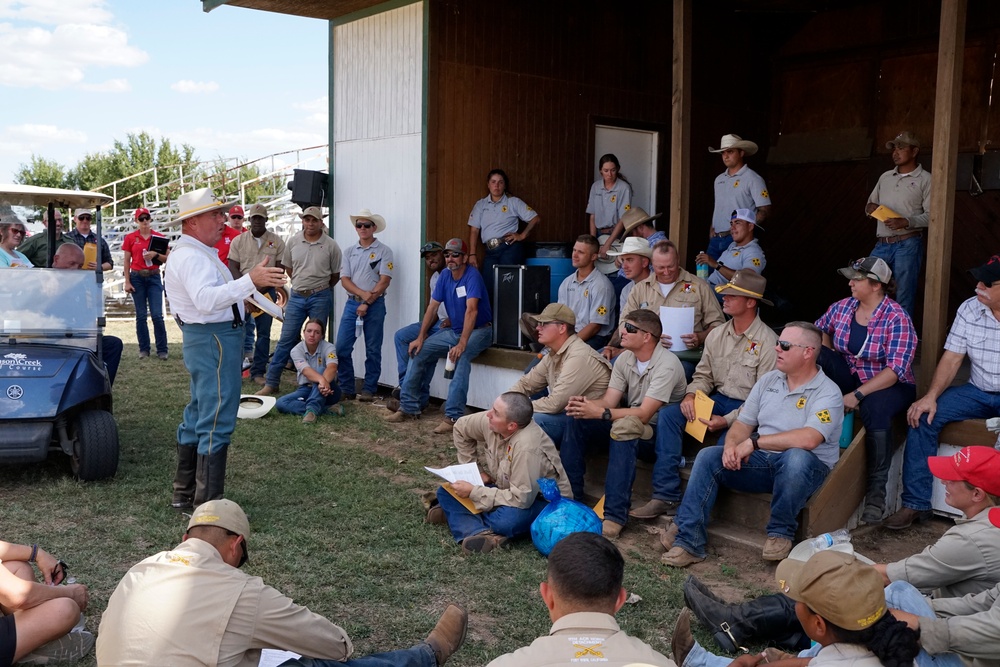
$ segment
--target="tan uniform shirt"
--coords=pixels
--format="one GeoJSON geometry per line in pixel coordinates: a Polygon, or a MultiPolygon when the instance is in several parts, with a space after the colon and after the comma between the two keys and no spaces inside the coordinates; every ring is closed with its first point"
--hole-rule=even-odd
{"type": "Polygon", "coordinates": [[[611,373],[611,364],[576,335],[571,335],[559,350],[546,355],[528,374],[522,376],[510,390],[530,396],[545,388],[549,387],[549,395],[532,402],[536,413],[558,414],[564,411],[570,397],[582,395],[595,400],[604,396],[611,373]]]}
{"type": "Polygon", "coordinates": [[[930,655],[950,652],[962,656],[967,664],[977,667],[996,667],[1000,661],[1000,584],[984,592],[959,598],[943,598],[929,601],[938,618],[920,617],[921,645],[930,655]]]}
{"type": "Polygon", "coordinates": [[[292,287],[296,291],[318,290],[331,286],[331,275],[340,273],[342,264],[342,252],[338,244],[324,232],[316,242],[310,242],[305,239],[303,232],[298,232],[287,242],[282,261],[283,266],[292,268],[292,287]]]}
{"type": "MultiPolygon", "coordinates": [[[[659,345],[655,348],[645,372],[640,374],[637,365],[637,360],[633,352],[626,350],[620,355],[614,366],[608,388],[621,391],[626,398],[628,408],[639,408],[646,396],[667,404],[677,403],[683,399],[686,391],[686,380],[683,368],[676,356],[659,345]]],[[[656,424],[657,410],[651,417],[648,423],[656,424]]]]}
{"type": "MultiPolygon", "coordinates": [[[[664,297],[657,282],[655,274],[651,273],[646,279],[638,282],[630,292],[619,319],[619,325],[631,311],[642,308],[651,310],[658,315],[660,306],[679,307],[695,307],[694,331],[699,332],[724,323],[725,317],[713,290],[707,282],[681,268],[678,278],[668,295],[664,297]]],[[[684,347],[682,341],[672,341],[674,347],[683,352],[684,347]]]]}
{"type": "Polygon", "coordinates": [[[531,645],[497,658],[489,663],[487,667],[575,667],[588,663],[599,664],[603,667],[621,667],[632,664],[653,665],[659,667],[676,667],[674,662],[637,638],[631,637],[621,630],[613,616],[595,612],[578,612],[563,616],[554,623],[548,636],[537,638],[531,645]]]}
{"type": "MultiPolygon", "coordinates": [[[[757,316],[743,334],[736,334],[732,320],[710,332],[706,339],[703,353],[687,389],[687,393],[695,393],[698,389],[707,394],[717,391],[732,399],[745,400],[756,382],[761,376],[775,368],[777,335],[757,316]]],[[[731,427],[736,415],[736,410],[725,416],[731,427]]]]}
{"type": "Polygon", "coordinates": [[[266,258],[268,258],[268,267],[274,267],[283,260],[286,246],[284,241],[277,235],[267,230],[258,240],[251,232],[242,233],[231,242],[228,259],[239,263],[241,275],[246,275],[257,265],[266,258]]]}
{"type": "Polygon", "coordinates": [[[972,519],[958,519],[955,525],[943,534],[939,540],[919,553],[897,562],[888,564],[885,570],[890,581],[905,581],[928,594],[934,589],[935,598],[957,597],[984,592],[1000,582],[1000,530],[989,522],[989,510],[983,510],[972,519]]]}
{"type": "Polygon", "coordinates": [[[345,661],[354,649],[344,630],[264,584],[260,577],[252,577],[224,562],[215,547],[197,538],[190,538],[172,550],[161,552],[137,564],[128,571],[110,598],[99,628],[96,652],[98,664],[102,667],[168,665],[175,667],[201,666],[242,667],[257,666],[262,648],[286,650],[317,658],[345,661]]]}
{"type": "Polygon", "coordinates": [[[534,421],[516,432],[507,440],[490,430],[486,411],[459,418],[454,427],[454,443],[458,451],[459,463],[477,462],[495,479],[496,487],[474,487],[469,498],[479,510],[490,510],[500,505],[526,509],[534,503],[540,492],[537,481],[540,477],[556,479],[562,498],[572,498],[572,490],[558,453],[552,441],[534,421]],[[483,445],[482,458],[477,455],[477,447],[483,445]]]}

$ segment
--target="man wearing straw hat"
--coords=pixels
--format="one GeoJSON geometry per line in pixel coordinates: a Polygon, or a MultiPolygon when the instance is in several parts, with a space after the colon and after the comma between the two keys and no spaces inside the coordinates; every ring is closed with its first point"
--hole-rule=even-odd
{"type": "MultiPolygon", "coordinates": [[[[634,206],[623,215],[620,222],[623,226],[623,240],[631,237],[644,240],[650,249],[658,242],[667,239],[666,233],[656,230],[654,221],[662,216],[662,214],[649,215],[642,207],[634,206]]],[[[609,277],[613,285],[616,297],[615,308],[616,313],[621,313],[621,306],[627,299],[628,294],[626,289],[631,290],[630,283],[633,279],[626,276],[625,267],[619,262],[618,272],[609,277]]],[[[625,253],[608,252],[609,257],[616,257],[625,253]]]]}
{"type": "Polygon", "coordinates": [[[726,169],[714,182],[715,202],[707,254],[714,259],[718,259],[731,243],[730,223],[732,211],[739,209],[750,209],[756,216],[755,223],[761,223],[771,215],[771,202],[766,185],[762,177],[746,165],[745,158],[755,154],[759,148],[755,142],[745,140],[734,134],[723,135],[719,149],[709,148],[709,152],[720,154],[726,169]]]}
{"type": "Polygon", "coordinates": [[[191,376],[191,397],[177,431],[178,465],[173,486],[172,508],[187,510],[205,501],[222,497],[228,447],[236,421],[241,391],[244,301],[259,288],[277,287],[284,283],[284,273],[264,259],[245,275],[235,281],[227,266],[221,262],[214,247],[222,236],[227,204],[218,200],[209,188],[184,193],[178,200],[179,213],[170,224],[182,224],[182,236],[175,242],[170,261],[165,267],[165,286],[175,318],[182,330],[184,363],[191,376]]]}

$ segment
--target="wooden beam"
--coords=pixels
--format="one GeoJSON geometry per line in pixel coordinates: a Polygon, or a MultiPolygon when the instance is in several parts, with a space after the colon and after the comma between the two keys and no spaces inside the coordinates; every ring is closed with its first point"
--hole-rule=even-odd
{"type": "Polygon", "coordinates": [[[924,394],[929,386],[948,331],[948,298],[950,283],[960,107],[967,7],[967,0],[942,0],[939,36],[938,61],[934,118],[932,169],[932,195],[928,236],[923,328],[922,333],[922,360],[919,371],[918,395],[924,394]]]}
{"type": "Polygon", "coordinates": [[[671,179],[669,213],[669,238],[677,245],[681,266],[685,266],[689,227],[691,148],[690,149],[692,93],[691,76],[693,0],[674,0],[673,15],[672,121],[670,151],[671,179]]]}

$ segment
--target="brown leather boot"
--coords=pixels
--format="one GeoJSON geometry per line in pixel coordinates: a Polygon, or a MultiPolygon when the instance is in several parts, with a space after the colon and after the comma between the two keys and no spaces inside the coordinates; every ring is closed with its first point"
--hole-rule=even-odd
{"type": "Polygon", "coordinates": [[[431,632],[424,641],[430,646],[434,653],[437,665],[444,665],[449,658],[461,647],[465,640],[468,624],[468,615],[465,609],[452,603],[444,612],[431,632]]]}
{"type": "Polygon", "coordinates": [[[178,462],[173,485],[173,494],[171,506],[176,511],[193,511],[193,499],[195,492],[195,480],[197,465],[197,448],[183,446],[178,444],[177,449],[178,462]]]}

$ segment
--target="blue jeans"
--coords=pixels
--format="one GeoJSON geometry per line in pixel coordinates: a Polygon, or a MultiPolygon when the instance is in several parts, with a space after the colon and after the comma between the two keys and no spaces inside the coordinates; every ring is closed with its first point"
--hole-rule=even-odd
{"type": "Polygon", "coordinates": [[[1000,414],[1000,393],[991,394],[980,390],[970,383],[946,389],[937,400],[937,410],[933,420],[928,426],[926,413],[921,416],[917,427],[909,429],[904,451],[902,506],[919,511],[930,510],[933,480],[927,462],[927,457],[937,455],[939,433],[948,423],[968,419],[992,417],[1000,414]]]}
{"type": "MultiPolygon", "coordinates": [[[[662,406],[658,414],[656,433],[656,458],[652,478],[652,498],[666,501],[678,501],[682,499],[679,471],[684,431],[687,421],[682,412],[679,403],[662,406]]],[[[715,402],[712,415],[724,415],[741,406],[743,401],[730,398],[718,392],[714,392],[710,396],[715,402]]],[[[718,442],[725,442],[727,429],[720,432],[718,442]]]]}
{"type": "Polygon", "coordinates": [[[435,655],[429,644],[423,642],[410,648],[394,651],[381,653],[342,661],[308,658],[304,657],[283,662],[280,667],[437,667],[435,655]]]}
{"type": "Polygon", "coordinates": [[[563,412],[556,414],[550,414],[542,413],[535,411],[533,417],[533,419],[549,437],[553,442],[557,449],[561,449],[561,444],[564,438],[566,429],[573,418],[568,416],[563,412]]]}
{"type": "MultiPolygon", "coordinates": [[[[397,358],[398,386],[402,386],[406,373],[410,359],[408,349],[410,343],[417,339],[421,326],[421,322],[415,322],[398,329],[394,336],[394,344],[397,358]]],[[[428,331],[428,337],[432,336],[440,330],[440,321],[434,324],[428,331]]]]}
{"type": "Polygon", "coordinates": [[[341,398],[341,389],[335,384],[330,387],[333,391],[329,396],[323,396],[320,392],[317,385],[313,383],[300,384],[296,390],[277,399],[276,407],[279,412],[303,416],[307,410],[318,416],[324,414],[329,406],[337,404],[341,398]]]}
{"type": "MultiPolygon", "coordinates": [[[[250,378],[263,377],[267,370],[270,352],[270,340],[273,317],[265,313],[261,313],[256,317],[247,317],[245,325],[247,334],[244,340],[244,356],[248,356],[252,346],[253,355],[250,370],[250,378]],[[253,344],[255,329],[256,331],[256,345],[253,344]]],[[[275,298],[275,291],[273,287],[260,292],[275,298]]]]}
{"type": "Polygon", "coordinates": [[[755,450],[737,472],[729,470],[722,466],[723,445],[704,448],[697,455],[684,497],[675,518],[679,531],[674,543],[694,555],[704,558],[707,539],[706,527],[717,497],[720,485],[737,490],[752,493],[772,493],[771,512],[766,531],[768,536],[793,540],[798,525],[797,517],[809,498],[822,484],[830,469],[809,451],[802,449],[790,449],[780,453],[771,454],[755,450]]]}
{"type": "Polygon", "coordinates": [[[896,283],[896,292],[895,299],[912,318],[915,310],[919,275],[923,259],[923,236],[919,236],[896,243],[890,244],[881,241],[877,242],[870,255],[884,259],[892,271],[892,275],[896,283]]]}
{"type": "Polygon", "coordinates": [[[705,252],[713,259],[717,260],[721,255],[729,246],[732,242],[732,236],[728,234],[724,236],[715,236],[711,238],[705,252]]]}
{"type": "MultiPolygon", "coordinates": [[[[383,339],[384,322],[386,315],[385,297],[381,296],[368,306],[367,312],[362,319],[362,326],[365,343],[365,373],[362,391],[372,394],[376,394],[381,371],[381,351],[383,339]]],[[[356,326],[357,309],[363,303],[349,298],[346,302],[336,339],[336,351],[338,359],[338,376],[337,380],[344,395],[354,395],[356,391],[355,376],[352,356],[357,338],[356,326]]]]}
{"type": "Polygon", "coordinates": [[[531,524],[538,515],[547,505],[547,501],[540,497],[528,508],[524,509],[510,506],[498,506],[492,510],[474,514],[469,511],[447,491],[443,487],[439,487],[436,494],[439,504],[444,511],[452,535],[459,544],[466,538],[490,530],[499,535],[511,538],[526,534],[530,531],[531,524]]]}
{"type": "Polygon", "coordinates": [[[584,478],[586,471],[586,454],[591,447],[608,447],[608,464],[605,480],[605,505],[604,518],[626,525],[631,504],[632,488],[635,477],[636,461],[641,446],[644,453],[649,453],[654,447],[653,442],[636,439],[624,441],[611,440],[610,433],[613,422],[600,419],[573,419],[567,423],[560,452],[560,456],[576,500],[584,501],[584,478]]]}
{"type": "MultiPolygon", "coordinates": [[[[903,412],[916,400],[915,385],[899,381],[884,389],[869,393],[857,409],[867,432],[891,430],[892,420],[898,413],[903,412]]],[[[858,376],[852,373],[842,354],[823,345],[817,362],[826,375],[836,383],[843,394],[853,393],[861,384],[858,376]]]]}
{"type": "Polygon", "coordinates": [[[109,382],[113,385],[116,377],[123,351],[123,343],[121,339],[117,337],[104,334],[101,339],[102,351],[102,359],[108,372],[109,382]]]}
{"type": "Polygon", "coordinates": [[[150,340],[147,322],[147,314],[152,318],[156,350],[157,354],[166,354],[168,350],[167,337],[163,315],[163,289],[161,275],[157,273],[144,278],[137,271],[131,271],[130,276],[130,281],[135,291],[132,296],[136,315],[136,335],[140,353],[150,353],[150,340]]]}
{"type": "Polygon", "coordinates": [[[245,334],[243,350],[244,354],[244,357],[251,357],[253,352],[254,347],[256,323],[255,320],[258,319],[251,316],[245,317],[245,334]]]}
{"type": "Polygon", "coordinates": [[[178,426],[177,441],[180,446],[197,447],[199,455],[211,455],[229,446],[236,424],[241,388],[242,343],[244,334],[242,326],[234,328],[230,322],[207,324],[186,324],[182,327],[184,364],[190,374],[190,401],[184,410],[182,423],[178,426]]]}
{"type": "Polygon", "coordinates": [[[494,250],[486,249],[485,256],[481,272],[491,304],[494,300],[494,265],[518,265],[523,264],[525,255],[523,242],[516,242],[509,245],[502,243],[494,250]]]}
{"type": "Polygon", "coordinates": [[[329,288],[306,297],[299,295],[292,291],[285,307],[282,331],[269,367],[267,371],[266,386],[277,388],[280,383],[281,374],[289,359],[291,350],[299,340],[300,333],[306,320],[312,318],[325,322],[329,319],[332,303],[332,295],[329,288]]]}
{"type": "MultiPolygon", "coordinates": [[[[412,358],[401,391],[401,411],[412,415],[419,414],[430,398],[423,388],[428,387],[438,359],[445,357],[451,348],[459,342],[460,335],[451,328],[440,330],[435,334],[426,338],[420,352],[412,358]]],[[[473,331],[468,340],[466,349],[457,362],[453,377],[450,381],[445,407],[445,415],[452,420],[456,420],[465,414],[468,389],[472,361],[492,344],[492,328],[488,324],[473,331]]]]}

